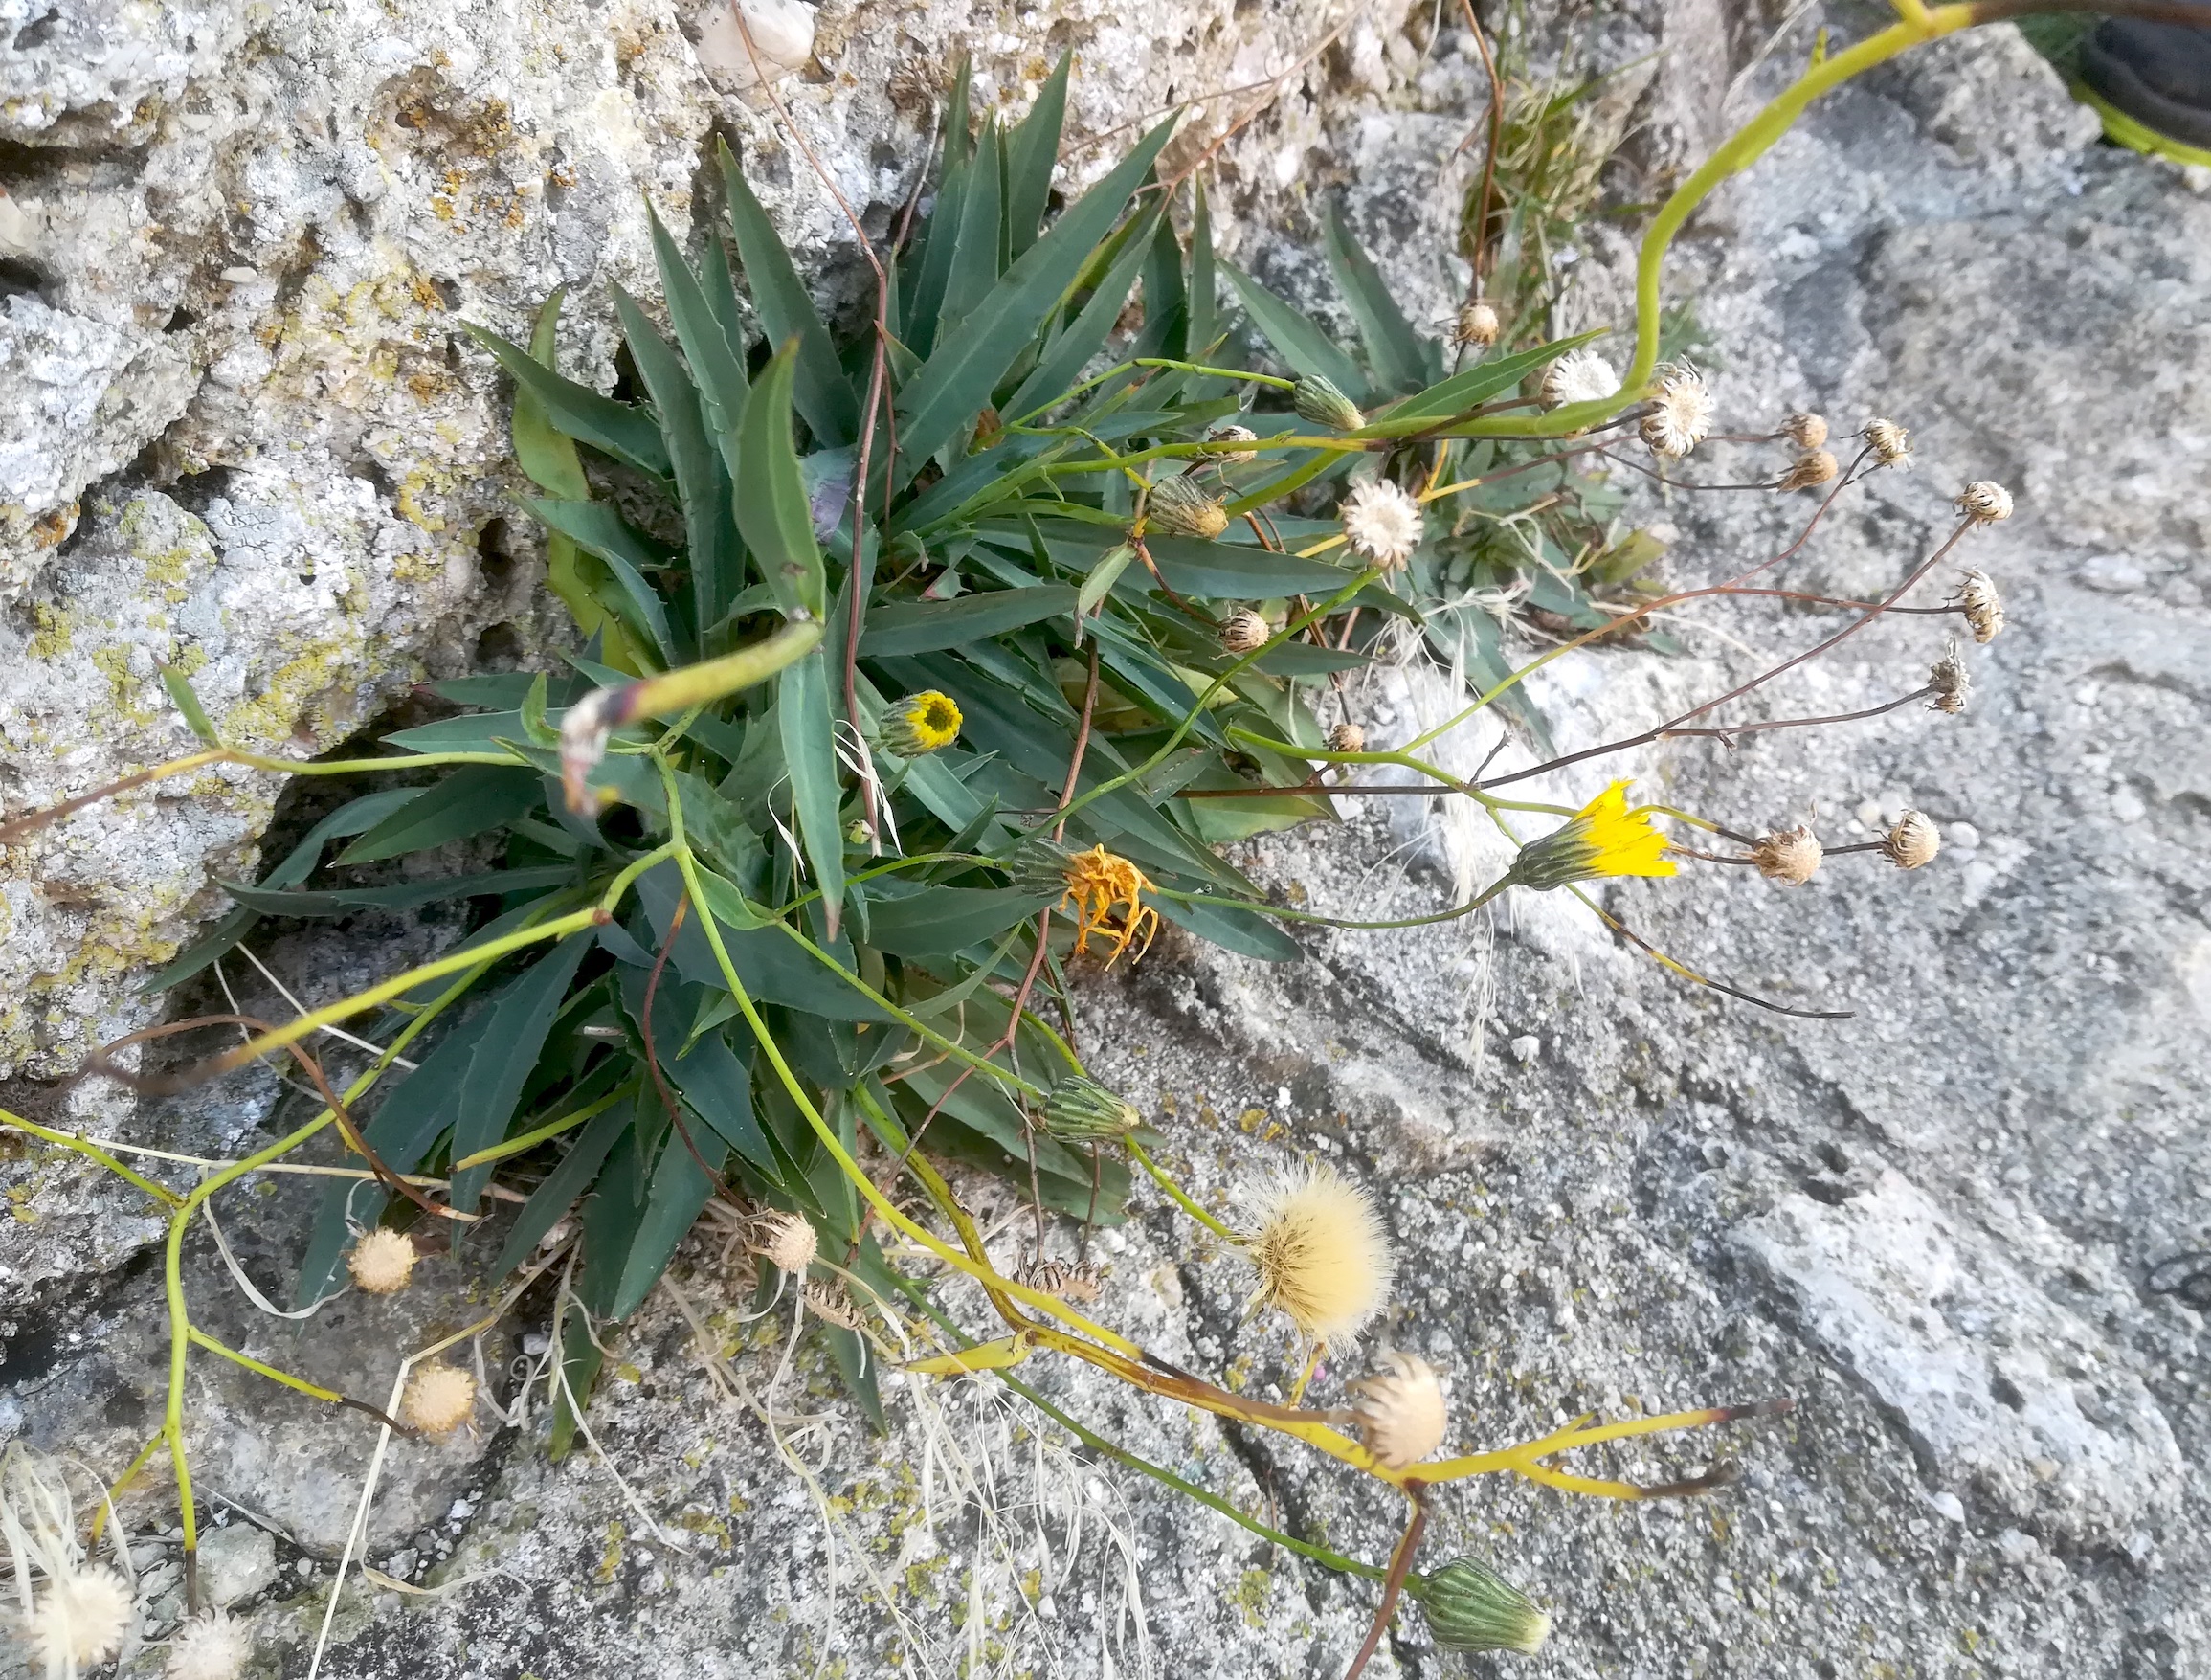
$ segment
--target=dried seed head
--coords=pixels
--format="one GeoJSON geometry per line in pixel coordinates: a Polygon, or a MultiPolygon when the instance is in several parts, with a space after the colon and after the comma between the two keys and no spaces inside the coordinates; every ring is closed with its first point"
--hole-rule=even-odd
{"type": "Polygon", "coordinates": [[[1393,482],[1377,479],[1360,482],[1344,497],[1338,508],[1348,545],[1360,557],[1384,570],[1396,570],[1403,565],[1421,541],[1425,524],[1419,501],[1393,482]]]}
{"type": "Polygon", "coordinates": [[[1430,1574],[1415,1593],[1425,1610],[1436,1644],[1442,1649],[1462,1651],[1511,1650],[1530,1655],[1541,1647],[1551,1630],[1551,1619],[1525,1595],[1483,1564],[1471,1558],[1456,1558],[1430,1574]]]}
{"type": "Polygon", "coordinates": [[[1882,853],[1899,867],[1907,870],[1919,868],[1932,861],[1940,849],[1940,831],[1932,820],[1916,810],[1907,812],[1883,839],[1882,853]]]}
{"type": "Polygon", "coordinates": [[[75,1569],[55,1577],[35,1601],[29,1619],[30,1646],[50,1676],[70,1673],[101,1663],[119,1651],[133,1624],[133,1596],[122,1577],[110,1568],[75,1569]]]}
{"type": "Polygon", "coordinates": [[[1333,726],[1327,734],[1326,745],[1330,751],[1351,753],[1365,751],[1366,742],[1363,727],[1355,723],[1344,722],[1333,726]]]}
{"type": "Polygon", "coordinates": [[[347,1269],[355,1285],[367,1293],[382,1295],[396,1293],[408,1288],[418,1255],[410,1237],[379,1226],[362,1235],[347,1257],[347,1269]]]}
{"type": "Polygon", "coordinates": [[[1463,305],[1457,314],[1451,334],[1453,344],[1485,348],[1495,343],[1501,331],[1501,322],[1497,310],[1488,301],[1477,299],[1463,305]]]}
{"type": "Polygon", "coordinates": [[[1790,415],[1782,427],[1783,434],[1804,451],[1819,450],[1826,441],[1829,435],[1829,427],[1824,417],[1817,413],[1799,412],[1790,415]]]}
{"type": "Polygon", "coordinates": [[[1639,434],[1653,456],[1677,459],[1686,456],[1708,434],[1714,410],[1708,389],[1701,373],[1688,364],[1671,364],[1660,370],[1657,391],[1642,421],[1639,434]]]}
{"type": "Polygon", "coordinates": [[[1545,409],[1554,409],[1577,402],[1602,400],[1616,394],[1619,389],[1619,374],[1602,355],[1587,347],[1571,351],[1547,367],[1538,386],[1538,400],[1545,409]]]}
{"type": "Polygon", "coordinates": [[[895,703],[885,713],[881,728],[882,746],[903,758],[920,758],[953,744],[965,721],[955,701],[944,693],[932,689],[916,692],[895,703]]]}
{"type": "Polygon", "coordinates": [[[1800,454],[1776,483],[1776,490],[1789,492],[1808,488],[1832,481],[1840,470],[1836,456],[1823,449],[1812,449],[1800,454]]]}
{"type": "Polygon", "coordinates": [[[2001,484],[1989,481],[1976,481],[1967,484],[1954,500],[1954,504],[1965,517],[1978,525],[1992,524],[2009,518],[2014,507],[2010,494],[2001,484]]]}
{"type": "Polygon", "coordinates": [[[1978,570],[1966,570],[1950,604],[1961,612],[1976,643],[1985,644],[1993,640],[2004,628],[2005,615],[2000,595],[1989,575],[1978,570]]]}
{"type": "Polygon", "coordinates": [[[1440,1381],[1435,1370],[1420,1357],[1387,1349],[1381,1355],[1388,1371],[1352,1385],[1352,1392],[1360,1397],[1352,1412],[1369,1449],[1389,1468],[1399,1471],[1432,1455],[1441,1445],[1446,1428],[1446,1408],[1440,1381]]]}
{"type": "Polygon", "coordinates": [[[1236,424],[1226,424],[1214,427],[1207,432],[1205,440],[1208,447],[1195,459],[1209,459],[1238,457],[1251,453],[1257,444],[1257,434],[1249,428],[1236,424]]]}
{"type": "Polygon", "coordinates": [[[1211,496],[1195,480],[1188,477],[1168,478],[1152,485],[1146,501],[1145,518],[1146,529],[1172,536],[1191,536],[1209,540],[1219,535],[1227,527],[1228,516],[1221,504],[1211,496]]]}
{"type": "Polygon", "coordinates": [[[1299,380],[1293,389],[1293,407],[1298,415],[1311,423],[1342,431],[1355,430],[1364,424],[1364,414],[1333,383],[1322,376],[1308,375],[1299,380]]]}
{"type": "Polygon", "coordinates": [[[1240,656],[1251,653],[1263,646],[1270,638],[1271,632],[1264,618],[1251,609],[1238,609],[1220,625],[1219,638],[1222,647],[1231,654],[1240,656]]]}
{"type": "Polygon", "coordinates": [[[1933,691],[1930,704],[1931,708],[1952,715],[1961,713],[1966,709],[1971,688],[1970,677],[1963,663],[1957,640],[1953,637],[1948,642],[1944,657],[1932,665],[1929,674],[1928,684],[1933,691]]]}
{"type": "Polygon", "coordinates": [[[1341,1344],[1356,1336],[1386,1303],[1395,1273],[1395,1257],[1369,1196],[1325,1162],[1279,1171],[1255,1196],[1256,1229],[1246,1243],[1246,1253],[1261,1274],[1253,1303],[1282,1310],[1308,1342],[1341,1344]]]}
{"type": "Polygon", "coordinates": [[[468,1421],[474,1408],[476,1381],[468,1372],[455,1366],[435,1363],[416,1370],[404,1391],[401,1421],[427,1436],[444,1437],[468,1421]]]}
{"type": "Polygon", "coordinates": [[[858,1330],[861,1322],[861,1315],[843,1288],[827,1282],[813,1282],[806,1287],[803,1297],[805,1308],[826,1321],[847,1330],[858,1330]]]}
{"type": "Polygon", "coordinates": [[[166,1680],[235,1680],[252,1655],[254,1646],[246,1626],[217,1607],[187,1623],[173,1639],[164,1672],[166,1680]]]}
{"type": "Polygon", "coordinates": [[[1873,450],[1878,465],[1910,468],[1910,453],[1908,430],[1887,418],[1876,417],[1866,421],[1860,435],[1873,450]]]}
{"type": "Polygon", "coordinates": [[[791,1212],[773,1211],[757,1216],[749,1229],[748,1244],[751,1252],[761,1255],[788,1275],[803,1276],[817,1253],[817,1239],[814,1227],[804,1217],[791,1212]]]}
{"type": "Polygon", "coordinates": [[[1102,1269],[1095,1264],[1044,1261],[1032,1266],[1022,1272],[1018,1280],[1033,1288],[1078,1305],[1093,1304],[1102,1294],[1104,1276],[1102,1269]]]}
{"type": "Polygon", "coordinates": [[[1135,1106],[1086,1075],[1071,1075],[1052,1087],[1044,1101],[1041,1119],[1044,1131],[1053,1136],[1084,1142],[1124,1138],[1143,1124],[1142,1114],[1135,1106]]]}
{"type": "Polygon", "coordinates": [[[1814,876],[1823,859],[1823,848],[1808,825],[1768,833],[1755,843],[1751,854],[1760,874],[1767,879],[1790,885],[1804,885],[1814,876]]]}

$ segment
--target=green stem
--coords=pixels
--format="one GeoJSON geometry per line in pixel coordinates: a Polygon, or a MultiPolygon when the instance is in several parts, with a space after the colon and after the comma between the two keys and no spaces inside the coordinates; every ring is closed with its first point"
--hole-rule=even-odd
{"type": "Polygon", "coordinates": [[[142,1176],[89,1140],[56,1131],[24,1119],[5,1109],[0,1109],[0,1126],[11,1127],[73,1151],[94,1161],[171,1208],[182,1206],[182,1198],[166,1187],[142,1176]]]}
{"type": "Polygon", "coordinates": [[[1132,1157],[1183,1210],[1217,1236],[1240,1246],[1241,1241],[1234,1231],[1196,1203],[1150,1155],[1133,1138],[1128,1138],[1127,1146],[1132,1157]]]}

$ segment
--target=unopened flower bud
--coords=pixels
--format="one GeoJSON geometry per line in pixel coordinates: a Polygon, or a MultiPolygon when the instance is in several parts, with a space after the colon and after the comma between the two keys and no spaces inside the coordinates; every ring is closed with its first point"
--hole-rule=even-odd
{"type": "Polygon", "coordinates": [[[1195,459],[1208,459],[1237,457],[1251,454],[1257,443],[1257,434],[1249,428],[1237,424],[1225,424],[1211,428],[1206,435],[1206,448],[1195,459]]]}
{"type": "Polygon", "coordinates": [[[1231,654],[1240,656],[1252,653],[1265,644],[1270,638],[1271,632],[1264,618],[1256,612],[1249,609],[1239,609],[1230,615],[1220,627],[1219,638],[1222,647],[1231,654]]]}
{"type": "Polygon", "coordinates": [[[418,1254],[411,1239],[398,1232],[377,1226],[361,1237],[347,1257],[347,1269],[356,1287],[368,1293],[381,1295],[397,1293],[408,1288],[418,1254]]]}
{"type": "Polygon", "coordinates": [[[1965,517],[1979,525],[1996,523],[2010,517],[2013,507],[2011,494],[2001,485],[1990,481],[1976,481],[1967,484],[1954,500],[1954,504],[1965,517]]]}
{"type": "Polygon", "coordinates": [[[1708,435],[1714,408],[1703,375],[1687,364],[1674,364],[1660,370],[1657,389],[1640,425],[1640,437],[1653,455],[1665,459],[1682,459],[1708,435]]]}
{"type": "Polygon", "coordinates": [[[1487,301],[1476,299],[1463,305],[1458,312],[1451,336],[1455,344],[1485,348],[1496,342],[1501,330],[1501,322],[1496,308],[1487,301]]]}
{"type": "Polygon", "coordinates": [[[1962,614],[1976,643],[1985,644],[1993,640],[2004,628],[2005,615],[2000,595],[1989,575],[1979,570],[1968,570],[1963,574],[1950,604],[1962,614]]]}
{"type": "Polygon", "coordinates": [[[1861,435],[1874,453],[1879,465],[1910,468],[1910,452],[1908,430],[1889,419],[1877,417],[1865,422],[1861,435]]]}
{"type": "Polygon", "coordinates": [[[1142,1125],[1142,1113],[1131,1104],[1088,1076],[1074,1075],[1061,1081],[1048,1093],[1042,1108],[1042,1129],[1051,1136],[1084,1142],[1123,1138],[1142,1125]]]}
{"type": "Polygon", "coordinates": [[[1962,713],[1966,708],[1971,687],[1969,675],[1962,661],[1958,642],[1954,637],[1949,642],[1944,657],[1933,664],[1929,673],[1928,685],[1933,692],[1930,704],[1931,708],[1952,715],[1962,713]]]}
{"type": "Polygon", "coordinates": [[[1195,480],[1186,477],[1168,478],[1152,485],[1146,502],[1145,520],[1147,529],[1170,536],[1188,536],[1210,540],[1219,535],[1228,526],[1228,516],[1222,504],[1207,493],[1195,480]]]}
{"type": "Polygon", "coordinates": [[[1916,810],[1907,812],[1882,840],[1882,853],[1899,867],[1907,870],[1919,868],[1932,862],[1939,852],[1941,840],[1939,829],[1933,821],[1916,810]]]}
{"type": "Polygon", "coordinates": [[[1539,1649],[1551,1632],[1551,1618],[1515,1587],[1480,1561],[1463,1557],[1452,1560],[1409,1590],[1421,1602],[1439,1648],[1464,1651],[1510,1650],[1530,1655],[1539,1649]]]}
{"type": "Polygon", "coordinates": [[[748,1235],[748,1246],[782,1271],[794,1276],[804,1275],[817,1253],[817,1236],[810,1221],[798,1214],[773,1210],[755,1219],[748,1235]]]}
{"type": "Polygon", "coordinates": [[[1776,490],[1789,492],[1812,487],[1832,481],[1840,470],[1836,457],[1825,449],[1812,449],[1800,454],[1776,483],[1776,490]]]}
{"type": "Polygon", "coordinates": [[[1366,742],[1363,728],[1356,723],[1345,722],[1334,726],[1328,731],[1326,742],[1329,751],[1351,753],[1365,751],[1366,742]]]}
{"type": "Polygon", "coordinates": [[[884,715],[881,727],[881,745],[904,759],[920,758],[953,744],[965,720],[956,703],[949,696],[933,689],[915,692],[893,704],[884,715]]]}
{"type": "Polygon", "coordinates": [[[1819,450],[1828,440],[1829,427],[1824,417],[1817,413],[1799,412],[1790,415],[1782,427],[1783,434],[1803,451],[1819,450]]]}
{"type": "Polygon", "coordinates": [[[457,1366],[435,1364],[419,1368],[410,1379],[403,1395],[401,1421],[423,1434],[435,1437],[447,1436],[470,1418],[477,1393],[474,1376],[457,1366]]]}
{"type": "Polygon", "coordinates": [[[1772,832],[1760,838],[1750,854],[1763,878],[1790,885],[1804,885],[1815,875],[1823,858],[1823,848],[1808,825],[1772,832]]]}
{"type": "Polygon", "coordinates": [[[1293,407],[1299,416],[1314,424],[1341,431],[1356,430],[1364,424],[1364,414],[1333,383],[1319,375],[1307,375],[1297,382],[1293,392],[1293,407]]]}
{"type": "Polygon", "coordinates": [[[1432,1367],[1418,1356],[1386,1350],[1382,1356],[1389,1370],[1351,1386],[1358,1399],[1352,1415],[1370,1450],[1388,1469],[1402,1470],[1432,1455],[1441,1444],[1446,1430],[1446,1407],[1440,1378],[1432,1367]]]}

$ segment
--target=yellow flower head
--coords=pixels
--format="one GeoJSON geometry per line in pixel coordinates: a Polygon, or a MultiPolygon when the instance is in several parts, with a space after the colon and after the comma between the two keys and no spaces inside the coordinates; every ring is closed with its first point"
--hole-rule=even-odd
{"type": "Polygon", "coordinates": [[[1356,1336],[1386,1304],[1395,1276],[1395,1256],[1368,1194],[1325,1162],[1283,1172],[1265,1184],[1256,1198],[1257,1231],[1246,1242],[1246,1254],[1261,1274],[1253,1304],[1282,1310],[1309,1343],[1341,1343],[1356,1336]]]}
{"type": "Polygon", "coordinates": [[[1133,863],[1098,846],[1088,852],[1075,854],[1066,866],[1066,891],[1058,907],[1072,910],[1076,918],[1076,948],[1086,951],[1093,931],[1111,948],[1108,968],[1135,941],[1142,940],[1136,954],[1140,959],[1158,930],[1158,911],[1142,904],[1140,895],[1153,885],[1133,863]]]}
{"type": "Polygon", "coordinates": [[[905,697],[889,709],[882,728],[882,745],[904,758],[926,756],[954,743],[964,721],[955,701],[940,691],[926,690],[905,697]]]}
{"type": "Polygon", "coordinates": [[[1652,824],[1646,808],[1628,809],[1625,798],[1628,781],[1617,781],[1559,828],[1523,847],[1509,873],[1514,884],[1545,891],[1574,881],[1608,876],[1669,877],[1677,873],[1677,865],[1665,856],[1668,839],[1652,824]]]}

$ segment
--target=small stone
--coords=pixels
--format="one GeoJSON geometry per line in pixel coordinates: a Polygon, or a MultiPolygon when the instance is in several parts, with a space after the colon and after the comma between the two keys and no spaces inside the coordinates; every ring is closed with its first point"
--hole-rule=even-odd
{"type": "Polygon", "coordinates": [[[202,1531],[198,1550],[198,1572],[201,1590],[209,1603],[225,1607],[258,1593],[276,1579],[278,1572],[274,1540],[269,1534],[248,1523],[234,1519],[224,1527],[202,1531]]]}
{"type": "Polygon", "coordinates": [[[1510,1041],[1508,1047],[1514,1058],[1524,1065],[1532,1063],[1541,1052],[1542,1041],[1538,1035],[1529,1034],[1516,1037],[1510,1041]]]}
{"type": "Polygon", "coordinates": [[[1966,1518],[1966,1512],[1962,1500],[1953,1491],[1945,1490],[1931,1497],[1928,1503],[1936,1512],[1952,1523],[1962,1524],[1966,1518]]]}
{"type": "Polygon", "coordinates": [[[2022,1566],[2032,1559],[2039,1550],[2039,1543],[2033,1535],[2017,1529],[2007,1529],[1998,1535],[1996,1542],[1997,1549],[2005,1561],[2015,1566],[2022,1566]]]}

